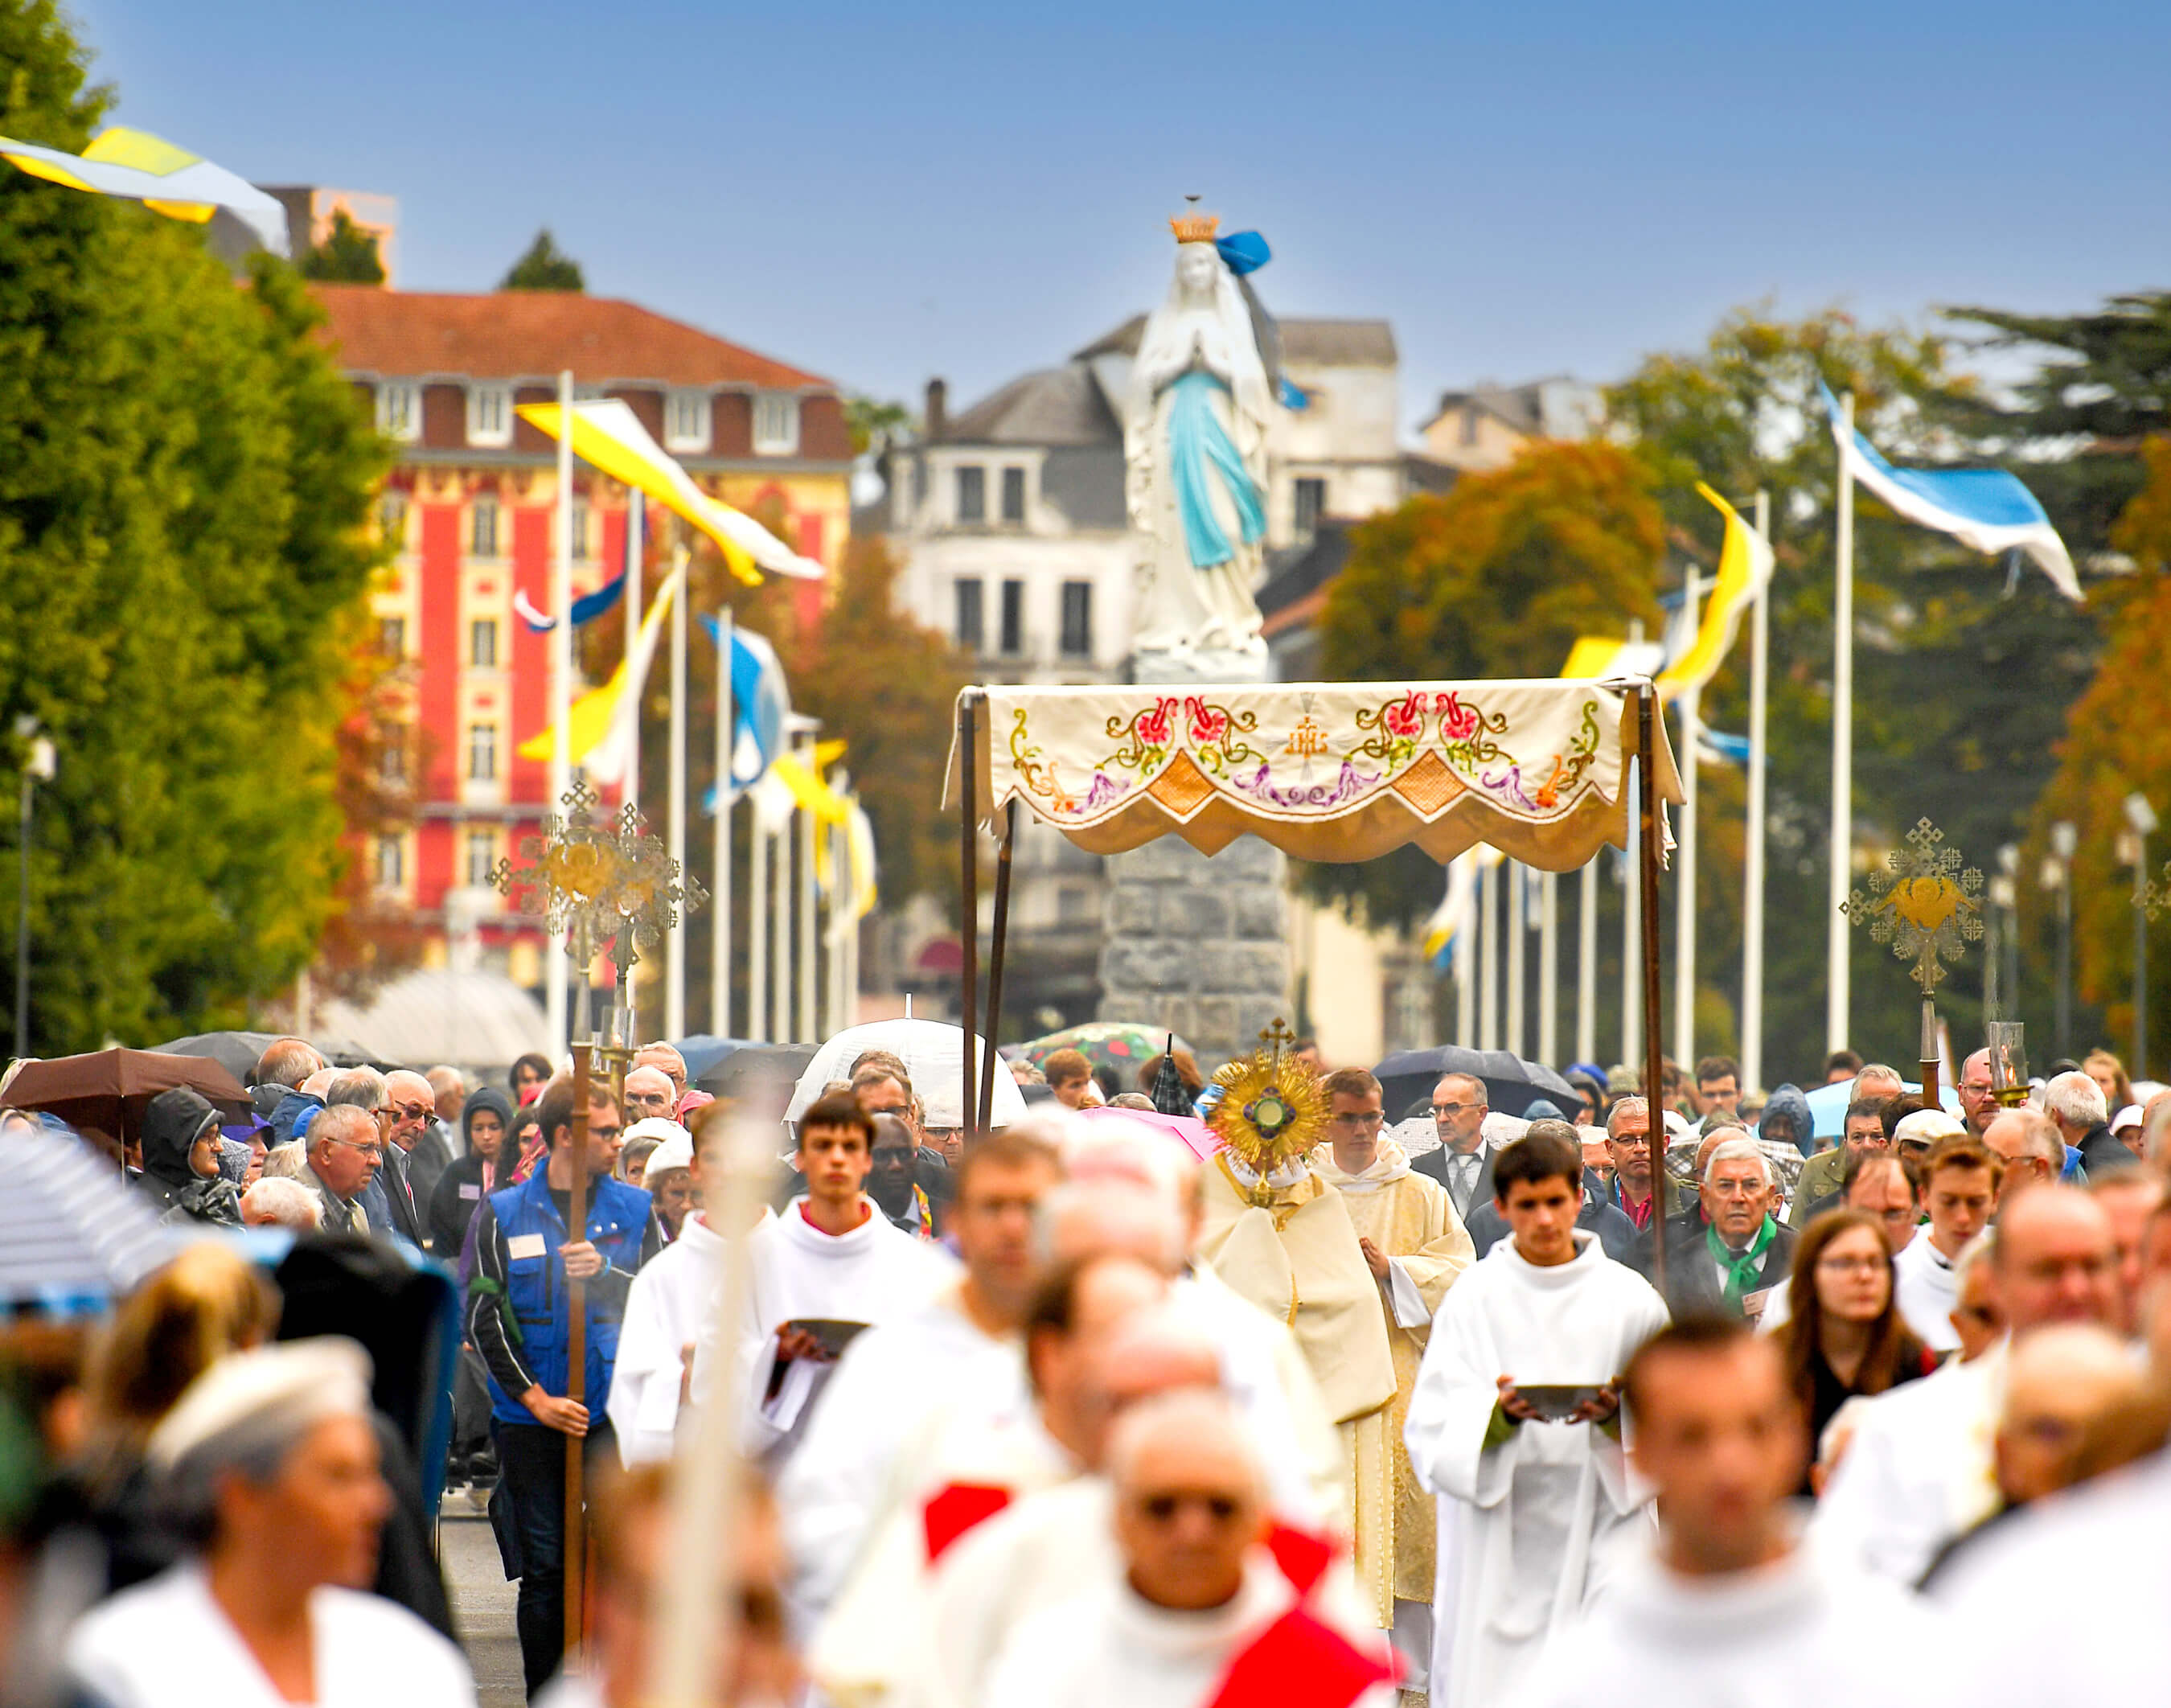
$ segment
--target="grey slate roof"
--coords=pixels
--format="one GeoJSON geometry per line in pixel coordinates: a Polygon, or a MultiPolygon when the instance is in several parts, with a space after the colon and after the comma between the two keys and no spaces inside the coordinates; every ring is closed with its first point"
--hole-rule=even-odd
{"type": "Polygon", "coordinates": [[[1088,445],[1121,442],[1121,427],[1107,407],[1089,370],[1075,363],[1021,376],[950,420],[943,434],[944,443],[1028,444],[1040,446],[1088,445]]]}

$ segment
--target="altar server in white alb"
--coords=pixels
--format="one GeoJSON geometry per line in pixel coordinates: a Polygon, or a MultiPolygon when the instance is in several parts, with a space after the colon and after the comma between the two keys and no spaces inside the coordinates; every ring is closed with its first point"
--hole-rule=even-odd
{"type": "MultiPolygon", "coordinates": [[[[727,1239],[713,1219],[721,1211],[714,1206],[689,1214],[678,1237],[640,1269],[629,1291],[607,1410],[625,1468],[671,1458],[691,1350],[714,1313],[727,1239]]],[[[705,1121],[697,1120],[694,1138],[667,1138],[649,1156],[646,1178],[651,1180],[673,1169],[687,1169],[694,1189],[721,1197],[720,1155],[726,1120],[718,1105],[718,1113],[705,1121]]],[[[774,1219],[772,1211],[763,1204],[755,1225],[774,1219]]]]}
{"type": "Polygon", "coordinates": [[[1954,1652],[1915,1598],[1801,1543],[1788,1505],[1809,1448],[1805,1419],[1774,1346],[1738,1322],[1705,1318],[1664,1329],[1630,1361],[1622,1389],[1633,1434],[1629,1458],[1654,1492],[1663,1526],[1654,1544],[1629,1549],[1596,1604],[1547,1649],[1513,1700],[1529,1708],[1909,1708],[1930,1701],[1978,1700],[1948,1692],[1954,1652]]]}
{"type": "Polygon", "coordinates": [[[318,1338],[239,1353],[220,1360],[191,1385],[150,1438],[147,1457],[157,1499],[192,1544],[180,1565],[104,1603],[77,1624],[67,1641],[66,1666],[80,1698],[112,1708],[279,1708],[298,1702],[332,1708],[472,1708],[475,1693],[461,1651],[410,1611],[372,1593],[381,1528],[391,1508],[371,1418],[368,1358],[350,1340],[318,1338]]]}
{"type": "Polygon", "coordinates": [[[1648,1517],[1629,1485],[1620,1442],[1617,1378],[1638,1349],[1669,1320],[1664,1303],[1639,1274],[1606,1258],[1595,1236],[1579,1229],[1583,1156],[1577,1136],[1565,1123],[1541,1121],[1498,1154],[1493,1167],[1495,1203],[1512,1233],[1460,1278],[1435,1314],[1404,1432],[1413,1474],[1440,1501],[1431,1698],[1441,1708],[1485,1708],[1516,1700],[1552,1630],[1581,1612],[1616,1531],[1648,1517]],[[1580,1397],[1525,1390],[1584,1388],[1580,1397]]]}
{"type": "MultiPolygon", "coordinates": [[[[808,1190],[750,1238],[751,1274],[738,1332],[737,1357],[746,1448],[778,1473],[802,1439],[823,1386],[850,1332],[915,1310],[958,1273],[949,1254],[896,1229],[862,1190],[871,1166],[872,1120],[852,1096],[841,1094],[811,1104],[800,1119],[796,1163],[808,1190]]],[[[697,1353],[696,1394],[705,1400],[710,1381],[697,1353]]]]}

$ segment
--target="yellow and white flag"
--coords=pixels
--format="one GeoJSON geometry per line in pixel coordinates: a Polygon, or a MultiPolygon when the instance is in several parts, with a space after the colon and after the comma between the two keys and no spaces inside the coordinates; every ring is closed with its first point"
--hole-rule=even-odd
{"type": "Polygon", "coordinates": [[[1718,492],[1700,481],[1696,490],[1723,515],[1726,525],[1719,568],[1693,641],[1656,679],[1662,700],[1673,700],[1707,685],[1718,670],[1737,636],[1741,621],[1759,592],[1767,584],[1775,562],[1772,549],[1718,492]]]}
{"type": "MultiPolygon", "coordinates": [[[[798,578],[821,579],[827,574],[822,565],[792,551],[753,518],[707,496],[678,463],[660,448],[623,399],[576,401],[571,410],[571,447],[574,454],[599,470],[640,491],[688,521],[716,543],[735,577],[749,585],[759,585],[764,572],[798,578]]],[[[561,437],[560,405],[551,402],[518,406],[515,413],[554,438],[561,437]]]]}
{"type": "MultiPolygon", "coordinates": [[[[675,571],[660,583],[630,646],[607,682],[576,700],[569,712],[568,763],[583,768],[593,781],[616,785],[625,778],[635,749],[635,736],[645,682],[671,602],[678,591],[681,572],[675,571]]],[[[522,758],[546,762],[553,757],[555,731],[547,726],[518,749],[522,758]]]]}
{"type": "Polygon", "coordinates": [[[0,156],[27,174],[83,192],[137,201],[165,217],[200,223],[208,222],[219,207],[229,209],[249,225],[265,248],[282,256],[290,255],[286,212],[278,201],[236,175],[150,133],[117,126],[104,131],[78,155],[0,136],[0,156]]]}

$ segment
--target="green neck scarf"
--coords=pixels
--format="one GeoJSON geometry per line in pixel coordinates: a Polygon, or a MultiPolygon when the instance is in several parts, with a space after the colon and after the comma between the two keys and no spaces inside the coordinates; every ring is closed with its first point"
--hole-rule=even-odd
{"type": "Polygon", "coordinates": [[[1775,1237],[1777,1225],[1767,1213],[1747,1248],[1737,1255],[1723,1242],[1715,1225],[1707,1225],[1706,1233],[1707,1250],[1726,1275],[1723,1295],[1729,1308],[1740,1312],[1745,1294],[1751,1290],[1761,1268],[1766,1252],[1775,1237]]]}

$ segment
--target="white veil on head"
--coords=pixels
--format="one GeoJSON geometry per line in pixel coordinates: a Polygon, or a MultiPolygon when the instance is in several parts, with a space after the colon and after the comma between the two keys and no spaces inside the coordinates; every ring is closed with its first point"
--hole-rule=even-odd
{"type": "Polygon", "coordinates": [[[1128,427],[1139,439],[1150,434],[1161,390],[1193,363],[1190,346],[1200,335],[1212,368],[1225,359],[1227,370],[1218,373],[1230,387],[1238,449],[1249,461],[1262,443],[1273,401],[1247,304],[1232,272],[1210,243],[1196,245],[1214,255],[1212,307],[1187,301],[1181,275],[1182,258],[1192,244],[1180,244],[1169,289],[1162,303],[1150,314],[1133,367],[1128,427]]]}

